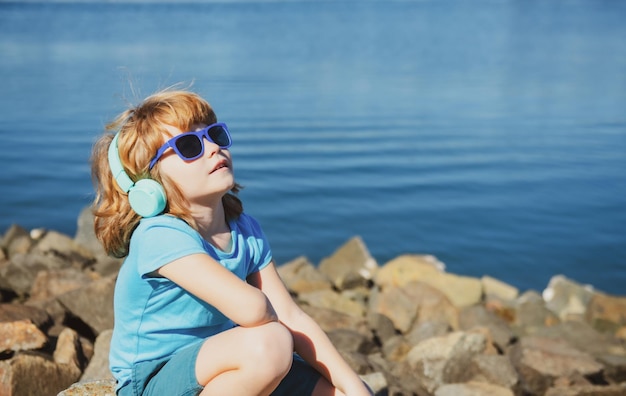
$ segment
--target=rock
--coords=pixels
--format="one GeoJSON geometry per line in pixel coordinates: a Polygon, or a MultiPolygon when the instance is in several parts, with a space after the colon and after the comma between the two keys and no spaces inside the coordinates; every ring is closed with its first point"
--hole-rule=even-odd
{"type": "Polygon", "coordinates": [[[95,381],[81,382],[73,384],[67,389],[57,394],[57,396],[116,396],[115,392],[116,382],[113,380],[97,380],[95,381]]]}
{"type": "Polygon", "coordinates": [[[51,258],[58,258],[68,266],[73,266],[82,270],[94,262],[94,254],[89,250],[76,242],[68,236],[55,231],[48,231],[35,245],[32,250],[39,253],[49,256],[51,258]]]}
{"type": "Polygon", "coordinates": [[[514,324],[524,333],[532,333],[535,329],[547,326],[551,326],[561,322],[553,312],[546,308],[544,299],[537,293],[532,291],[529,291],[520,296],[517,301],[514,324]]]}
{"type": "Polygon", "coordinates": [[[26,319],[9,322],[0,322],[0,354],[10,351],[16,352],[26,350],[33,350],[41,348],[45,345],[48,339],[46,335],[36,326],[29,320],[26,319]]]}
{"type": "Polygon", "coordinates": [[[348,315],[360,318],[365,316],[365,307],[357,302],[343,297],[341,294],[329,289],[320,290],[299,294],[298,299],[299,301],[306,304],[322,308],[330,309],[347,314],[348,315]]]}
{"type": "Polygon", "coordinates": [[[13,292],[20,296],[25,296],[30,292],[33,283],[37,275],[40,271],[45,271],[56,268],[60,268],[66,265],[62,261],[51,259],[43,254],[39,253],[16,253],[11,256],[8,264],[2,267],[2,271],[0,275],[10,287],[13,292]]]}
{"type": "Polygon", "coordinates": [[[385,359],[391,362],[400,362],[405,360],[412,346],[403,336],[399,335],[394,336],[385,340],[382,346],[382,352],[385,359]]]}
{"type": "Polygon", "coordinates": [[[278,266],[277,270],[288,290],[296,294],[306,293],[321,290],[330,290],[332,286],[329,280],[316,268],[309,261],[306,257],[302,256],[285,264],[278,266]]]}
{"type": "Polygon", "coordinates": [[[110,329],[102,332],[100,334],[96,339],[93,356],[85,370],[81,378],[81,381],[90,381],[104,379],[113,379],[113,376],[109,368],[109,356],[110,344],[113,331],[110,329]]]}
{"type": "Polygon", "coordinates": [[[410,255],[409,254],[399,256],[384,264],[377,272],[375,278],[375,283],[382,288],[389,287],[401,287],[410,282],[417,281],[444,273],[445,269],[445,264],[439,261],[433,255],[410,255]]]}
{"type": "Polygon", "coordinates": [[[371,294],[370,301],[369,314],[380,314],[390,319],[396,329],[403,333],[409,331],[417,316],[418,310],[418,306],[416,302],[412,300],[410,296],[405,293],[399,288],[386,288],[381,291],[374,289],[371,294]]]}
{"type": "Polygon", "coordinates": [[[390,287],[403,287],[409,283],[417,281],[425,283],[443,292],[456,307],[460,307],[472,305],[481,301],[482,295],[482,285],[479,279],[454,275],[443,272],[444,265],[432,256],[425,255],[403,255],[385,264],[376,274],[375,283],[383,289],[390,287]]]}
{"type": "Polygon", "coordinates": [[[29,232],[25,229],[16,224],[12,224],[0,240],[0,249],[7,252],[9,258],[16,253],[20,253],[24,254],[29,251],[34,242],[31,238],[29,232]]]}
{"type": "Polygon", "coordinates": [[[487,297],[493,297],[504,300],[513,300],[517,298],[519,294],[519,290],[515,287],[504,282],[489,276],[482,276],[481,281],[483,290],[483,294],[487,297]]]}
{"type": "Polygon", "coordinates": [[[514,396],[514,393],[509,389],[496,385],[480,382],[467,382],[469,383],[457,384],[449,384],[441,386],[435,391],[434,396],[483,396],[487,395],[492,396],[514,396]]]}
{"type": "Polygon", "coordinates": [[[542,337],[531,336],[522,338],[511,350],[509,355],[514,366],[520,375],[521,384],[525,392],[539,395],[545,393],[548,388],[552,386],[555,380],[560,377],[567,377],[577,373],[583,376],[591,376],[599,374],[603,368],[592,356],[574,348],[564,341],[542,337]]]}
{"type": "Polygon", "coordinates": [[[608,331],[615,332],[621,327],[626,325],[626,297],[611,296],[600,292],[595,292],[591,298],[588,304],[585,317],[588,322],[592,324],[592,326],[601,331],[608,331]]]}
{"type": "Polygon", "coordinates": [[[449,324],[445,323],[441,321],[424,321],[414,325],[409,332],[405,334],[405,338],[410,345],[414,346],[425,340],[433,337],[437,337],[444,336],[452,330],[449,324]]]}
{"type": "Polygon", "coordinates": [[[360,237],[354,237],[348,241],[329,257],[322,260],[319,265],[319,270],[340,290],[352,288],[358,286],[368,286],[378,268],[376,261],[370,254],[367,248],[360,237]]]}
{"type": "Polygon", "coordinates": [[[413,325],[419,325],[423,323],[441,323],[453,330],[459,329],[459,311],[444,293],[437,289],[425,283],[419,282],[411,282],[400,288],[404,292],[416,306],[417,312],[416,318],[413,325]]]}
{"type": "Polygon", "coordinates": [[[98,273],[104,276],[108,276],[117,273],[123,260],[108,256],[100,242],[95,235],[94,226],[94,218],[92,208],[89,205],[80,212],[77,222],[77,232],[74,238],[75,243],[86,248],[92,253],[96,260],[92,268],[98,273]]]}
{"type": "Polygon", "coordinates": [[[581,285],[569,279],[562,275],[557,275],[552,277],[547,287],[543,292],[542,295],[548,309],[555,313],[561,320],[566,320],[576,318],[581,318],[585,315],[586,308],[593,294],[593,287],[589,285],[581,285]]]}
{"type": "Polygon", "coordinates": [[[493,343],[500,351],[504,351],[508,347],[515,337],[514,333],[503,319],[492,312],[487,310],[483,305],[476,305],[475,306],[467,307],[461,310],[459,314],[459,321],[460,329],[468,331],[478,327],[484,327],[488,328],[491,334],[493,343]]]}
{"type": "Polygon", "coordinates": [[[95,278],[82,271],[71,268],[62,269],[46,271],[40,271],[34,279],[30,292],[29,302],[44,301],[73,290],[88,286],[95,278]]]}
{"type": "Polygon", "coordinates": [[[51,324],[49,315],[43,310],[38,308],[16,303],[4,303],[0,305],[0,322],[8,322],[24,320],[29,320],[39,328],[46,328],[51,324]]]}
{"type": "Polygon", "coordinates": [[[554,387],[547,390],[544,396],[621,396],[626,395],[626,385],[601,386],[591,385],[583,386],[561,387],[554,387]]]}
{"type": "Polygon", "coordinates": [[[381,396],[386,393],[388,385],[387,381],[383,373],[379,372],[375,372],[359,376],[369,387],[372,392],[373,392],[375,396],[381,396]]]}
{"type": "Polygon", "coordinates": [[[372,331],[374,335],[379,341],[381,344],[385,340],[390,338],[396,335],[396,331],[394,327],[393,322],[387,317],[381,314],[373,312],[368,312],[366,320],[367,320],[367,324],[372,331]]]}
{"type": "Polygon", "coordinates": [[[66,328],[58,335],[57,344],[53,354],[53,358],[56,363],[66,365],[71,365],[81,372],[85,366],[86,362],[85,356],[83,354],[79,336],[77,332],[70,328],[66,328]]]}
{"type": "Polygon", "coordinates": [[[602,333],[596,330],[585,322],[565,322],[552,326],[539,329],[533,334],[538,336],[556,339],[564,340],[574,347],[593,356],[612,355],[626,356],[626,350],[621,342],[609,333],[602,333]]]}
{"type": "Polygon", "coordinates": [[[342,351],[351,352],[355,352],[367,355],[374,352],[376,348],[376,346],[370,338],[356,331],[348,329],[337,329],[329,332],[328,336],[336,348],[342,351]]]}
{"type": "Polygon", "coordinates": [[[431,394],[442,385],[447,384],[464,382],[469,379],[467,368],[474,357],[480,354],[486,349],[486,338],[479,334],[474,334],[457,331],[442,337],[431,338],[412,348],[407,357],[408,362],[424,391],[431,394]]]}
{"type": "Polygon", "coordinates": [[[468,376],[472,381],[479,382],[484,382],[500,386],[510,390],[515,390],[519,382],[519,377],[509,358],[503,355],[477,355],[472,360],[468,368],[468,376]]]}
{"type": "Polygon", "coordinates": [[[105,330],[113,328],[113,297],[115,282],[115,278],[111,277],[107,277],[93,282],[82,288],[73,290],[58,297],[59,302],[73,315],[81,319],[84,323],[88,325],[95,335],[105,330]]]}
{"type": "Polygon", "coordinates": [[[352,329],[363,335],[369,336],[371,333],[364,318],[357,318],[334,310],[328,309],[305,305],[301,305],[301,309],[315,320],[315,321],[327,334],[338,329],[352,329]]]}
{"type": "Polygon", "coordinates": [[[75,366],[71,365],[58,364],[39,355],[22,354],[18,354],[8,360],[0,361],[0,395],[7,396],[12,396],[53,395],[65,389],[77,380],[80,375],[80,371],[75,366]]]}
{"type": "Polygon", "coordinates": [[[611,384],[615,384],[626,383],[626,357],[619,355],[609,355],[605,355],[595,356],[598,362],[604,365],[603,376],[604,380],[611,384]]]}

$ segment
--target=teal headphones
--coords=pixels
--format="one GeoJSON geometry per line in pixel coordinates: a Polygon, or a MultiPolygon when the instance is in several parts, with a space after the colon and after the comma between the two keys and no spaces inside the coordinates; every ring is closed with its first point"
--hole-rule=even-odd
{"type": "Polygon", "coordinates": [[[118,149],[118,139],[119,133],[117,133],[110,144],[108,152],[108,160],[111,171],[116,182],[121,189],[127,194],[131,208],[139,215],[143,217],[153,217],[163,212],[167,201],[165,191],[160,183],[151,179],[141,179],[134,183],[124,170],[123,166],[120,159],[118,149]]]}

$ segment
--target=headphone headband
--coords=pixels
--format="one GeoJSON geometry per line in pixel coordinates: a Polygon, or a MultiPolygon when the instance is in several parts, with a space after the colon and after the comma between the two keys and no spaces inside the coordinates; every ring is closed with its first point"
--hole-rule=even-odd
{"type": "Polygon", "coordinates": [[[109,147],[108,152],[108,160],[110,168],[114,178],[121,189],[127,194],[135,184],[125,172],[119,156],[118,147],[118,143],[119,133],[116,133],[109,147]]]}

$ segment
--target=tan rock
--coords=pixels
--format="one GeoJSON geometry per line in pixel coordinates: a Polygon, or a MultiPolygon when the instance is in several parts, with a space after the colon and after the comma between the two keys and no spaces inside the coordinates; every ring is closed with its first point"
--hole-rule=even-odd
{"type": "Polygon", "coordinates": [[[365,318],[358,318],[331,309],[316,307],[314,306],[302,305],[301,309],[306,313],[327,333],[339,329],[349,329],[354,330],[362,334],[369,336],[371,333],[367,325],[365,318]]]}
{"type": "Polygon", "coordinates": [[[435,391],[434,396],[487,396],[485,395],[494,396],[514,396],[514,393],[510,389],[497,385],[481,382],[466,382],[468,383],[456,384],[447,384],[440,387],[435,391]]]}
{"type": "Polygon", "coordinates": [[[436,288],[444,293],[456,307],[461,307],[473,305],[481,301],[482,297],[482,285],[480,279],[450,274],[443,272],[444,266],[435,257],[426,255],[403,255],[385,264],[376,274],[375,283],[384,289],[387,287],[402,287],[409,283],[417,281],[426,283],[436,288]]]}
{"type": "Polygon", "coordinates": [[[306,257],[302,256],[278,267],[277,269],[281,278],[289,290],[297,294],[310,292],[320,290],[326,290],[331,289],[332,285],[326,276],[325,276],[316,268],[309,261],[306,257]]]}
{"type": "Polygon", "coordinates": [[[499,299],[506,300],[513,300],[517,298],[519,294],[519,290],[515,287],[502,281],[497,279],[490,276],[482,276],[481,281],[484,295],[488,297],[495,297],[499,299]]]}
{"type": "Polygon", "coordinates": [[[558,324],[560,321],[558,317],[550,310],[546,308],[544,299],[537,293],[533,291],[529,291],[518,297],[515,309],[515,317],[514,324],[527,333],[532,333],[535,329],[558,324]]]}
{"type": "Polygon", "coordinates": [[[425,278],[429,278],[444,273],[445,265],[439,261],[432,255],[402,255],[383,265],[376,274],[375,279],[375,283],[382,288],[389,287],[401,287],[410,282],[415,281],[420,281],[425,278]]]}
{"type": "Polygon", "coordinates": [[[511,350],[509,355],[514,366],[520,375],[521,383],[524,391],[534,394],[544,394],[557,378],[570,376],[574,374],[579,374],[585,376],[596,375],[602,371],[603,366],[590,355],[576,349],[564,341],[548,338],[531,336],[522,338],[511,350]]]}
{"type": "Polygon", "coordinates": [[[419,307],[418,302],[413,299],[399,288],[391,287],[380,291],[373,289],[370,299],[370,305],[369,309],[372,314],[380,314],[390,319],[396,329],[404,333],[410,330],[417,316],[419,307]]]}
{"type": "Polygon", "coordinates": [[[54,361],[59,364],[72,365],[82,371],[83,367],[85,366],[86,360],[83,354],[78,333],[74,330],[70,328],[64,328],[58,336],[56,347],[53,356],[54,361]]]}
{"type": "Polygon", "coordinates": [[[626,385],[622,384],[623,385],[612,385],[606,386],[602,385],[589,385],[566,387],[553,387],[547,390],[544,396],[622,396],[626,395],[626,385]]]}
{"type": "Polygon", "coordinates": [[[596,328],[602,331],[610,331],[615,332],[622,326],[626,326],[626,297],[613,296],[602,293],[596,292],[591,298],[587,307],[586,316],[586,320],[596,328]]]}
{"type": "Polygon", "coordinates": [[[319,290],[300,294],[298,297],[298,301],[310,305],[333,310],[340,312],[356,317],[365,317],[365,307],[361,304],[343,296],[335,291],[328,289],[324,290],[319,290]]]}
{"type": "Polygon", "coordinates": [[[322,260],[319,265],[319,270],[340,290],[367,285],[373,278],[378,268],[377,262],[371,255],[365,244],[360,237],[354,237],[347,242],[338,249],[329,257],[322,260]]]}
{"type": "Polygon", "coordinates": [[[80,375],[80,371],[75,366],[55,363],[39,355],[18,354],[9,360],[0,361],[0,395],[7,396],[54,395],[68,387],[78,379],[80,375]]]}
{"type": "Polygon", "coordinates": [[[446,293],[426,283],[418,282],[412,282],[399,289],[406,294],[417,307],[417,315],[413,326],[428,322],[435,323],[443,323],[453,330],[459,330],[459,310],[450,300],[446,293]]]}
{"type": "Polygon", "coordinates": [[[503,387],[507,389],[514,390],[519,382],[519,377],[508,356],[502,355],[491,355],[481,354],[475,356],[468,367],[468,375],[474,382],[485,382],[503,387]]]}
{"type": "Polygon", "coordinates": [[[486,346],[486,339],[483,335],[461,332],[454,332],[445,336],[431,338],[424,341],[411,349],[407,357],[407,361],[414,372],[424,390],[431,394],[437,389],[445,384],[465,382],[468,378],[467,368],[475,356],[482,354],[486,346]]]}
{"type": "Polygon", "coordinates": [[[0,322],[0,353],[12,351],[34,350],[43,347],[47,341],[47,336],[36,326],[28,319],[9,322],[0,322]]]}
{"type": "Polygon", "coordinates": [[[116,396],[115,392],[116,382],[111,379],[109,380],[100,380],[81,382],[73,384],[67,389],[57,394],[57,396],[116,396]]]}

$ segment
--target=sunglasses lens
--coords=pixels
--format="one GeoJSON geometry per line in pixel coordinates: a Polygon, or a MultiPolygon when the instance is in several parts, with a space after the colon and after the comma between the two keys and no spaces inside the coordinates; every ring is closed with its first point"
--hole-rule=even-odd
{"type": "Polygon", "coordinates": [[[208,130],[208,134],[212,141],[219,146],[223,148],[228,147],[231,143],[229,135],[225,128],[222,126],[218,125],[213,127],[208,130]]]}
{"type": "Polygon", "coordinates": [[[191,159],[199,156],[202,151],[202,143],[199,137],[195,135],[185,135],[177,139],[175,143],[176,147],[182,156],[183,155],[186,159],[191,159]]]}

